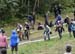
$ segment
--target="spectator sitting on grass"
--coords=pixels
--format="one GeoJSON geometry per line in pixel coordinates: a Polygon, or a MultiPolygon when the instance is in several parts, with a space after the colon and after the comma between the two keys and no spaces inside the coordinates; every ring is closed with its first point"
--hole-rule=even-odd
{"type": "Polygon", "coordinates": [[[67,45],[66,48],[66,52],[63,54],[73,54],[71,53],[72,47],[69,45],[67,45]]]}
{"type": "Polygon", "coordinates": [[[44,28],[44,26],[40,23],[38,23],[38,27],[37,30],[43,30],[44,28]]]}

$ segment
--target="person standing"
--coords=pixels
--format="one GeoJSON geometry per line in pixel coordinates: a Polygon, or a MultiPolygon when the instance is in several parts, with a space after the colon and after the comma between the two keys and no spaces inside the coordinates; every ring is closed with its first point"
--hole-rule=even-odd
{"type": "Polygon", "coordinates": [[[75,9],[74,11],[74,21],[75,19],[75,9]]]}
{"type": "Polygon", "coordinates": [[[64,20],[64,24],[65,22],[67,27],[68,26],[70,21],[70,19],[68,15],[67,15],[65,19],[64,20]]]}
{"type": "Polygon", "coordinates": [[[33,15],[28,15],[28,19],[30,26],[31,29],[34,29],[34,24],[35,18],[33,18],[33,15]]]}
{"type": "Polygon", "coordinates": [[[29,39],[30,28],[28,22],[25,22],[24,29],[24,35],[27,39],[28,41],[29,39]]]}
{"type": "Polygon", "coordinates": [[[48,14],[47,12],[44,16],[45,24],[48,25],[49,25],[48,20],[49,16],[48,18],[48,14]]]}
{"type": "Polygon", "coordinates": [[[75,37],[75,21],[72,21],[71,30],[73,33],[74,39],[75,37]]]}
{"type": "Polygon", "coordinates": [[[35,12],[33,12],[32,15],[33,18],[32,23],[32,29],[36,29],[34,27],[36,20],[35,12]]]}
{"type": "Polygon", "coordinates": [[[18,34],[19,34],[20,41],[24,40],[23,39],[23,28],[22,24],[18,23],[17,28],[18,29],[16,29],[18,34]]]}
{"type": "Polygon", "coordinates": [[[62,21],[62,17],[59,13],[58,16],[56,18],[55,24],[58,24],[58,21],[62,21]]]}
{"type": "Polygon", "coordinates": [[[35,12],[34,11],[32,15],[33,17],[33,24],[35,24],[36,20],[35,12]]]}
{"type": "Polygon", "coordinates": [[[13,54],[14,54],[13,52],[15,49],[16,54],[18,54],[18,50],[19,38],[17,33],[16,30],[13,30],[10,38],[10,45],[12,53],[13,54]]]}
{"type": "Polygon", "coordinates": [[[55,19],[58,15],[58,8],[56,4],[54,7],[54,9],[55,19]]]}
{"type": "Polygon", "coordinates": [[[58,8],[57,6],[58,10],[58,14],[62,15],[61,14],[61,8],[62,10],[61,4],[58,4],[58,8]]]}
{"type": "Polygon", "coordinates": [[[48,38],[48,40],[50,40],[50,36],[51,30],[48,25],[44,25],[44,39],[45,41],[47,36],[48,38]]]}
{"type": "Polygon", "coordinates": [[[53,27],[54,26],[53,21],[50,21],[49,27],[53,27]]]}
{"type": "Polygon", "coordinates": [[[72,36],[71,33],[72,32],[71,29],[72,24],[69,20],[68,26],[68,30],[70,38],[72,36]]]}
{"type": "Polygon", "coordinates": [[[58,25],[56,25],[56,30],[54,31],[57,31],[61,40],[62,37],[62,33],[64,30],[63,26],[61,22],[62,21],[58,21],[58,25]]]}
{"type": "Polygon", "coordinates": [[[1,31],[0,34],[0,54],[7,54],[7,49],[8,45],[7,40],[7,36],[5,35],[5,31],[1,31]]]}

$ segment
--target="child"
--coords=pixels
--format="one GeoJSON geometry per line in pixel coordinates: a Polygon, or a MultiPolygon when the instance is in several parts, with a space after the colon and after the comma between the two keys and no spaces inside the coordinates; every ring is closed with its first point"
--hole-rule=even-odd
{"type": "Polygon", "coordinates": [[[10,38],[10,43],[12,54],[15,54],[13,52],[15,49],[16,54],[19,54],[17,53],[18,49],[19,38],[17,33],[16,30],[13,30],[10,38]]]}
{"type": "Polygon", "coordinates": [[[71,54],[72,47],[69,45],[66,47],[66,52],[63,54],[71,54]]]}

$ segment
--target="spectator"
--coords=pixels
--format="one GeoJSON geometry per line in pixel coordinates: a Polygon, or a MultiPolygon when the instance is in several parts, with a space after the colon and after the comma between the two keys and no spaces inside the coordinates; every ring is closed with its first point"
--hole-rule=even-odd
{"type": "Polygon", "coordinates": [[[75,9],[74,11],[74,21],[75,19],[75,9]]]}
{"type": "Polygon", "coordinates": [[[47,12],[44,16],[45,24],[48,25],[49,25],[48,20],[48,14],[47,12]]]}
{"type": "Polygon", "coordinates": [[[29,39],[30,28],[28,22],[25,22],[24,29],[24,35],[27,39],[28,41],[29,39]]]}
{"type": "Polygon", "coordinates": [[[59,14],[56,18],[55,24],[59,23],[57,22],[60,21],[62,20],[62,16],[60,15],[59,14]]]}
{"type": "Polygon", "coordinates": [[[17,53],[18,49],[18,45],[19,41],[18,35],[16,31],[17,30],[13,30],[10,38],[10,43],[12,54],[15,54],[13,52],[15,49],[16,54],[19,54],[17,53]]]}
{"type": "Polygon", "coordinates": [[[72,36],[71,33],[72,32],[71,29],[72,24],[69,20],[68,28],[69,36],[71,37],[72,36]]]}
{"type": "Polygon", "coordinates": [[[72,48],[69,44],[67,47],[66,45],[66,52],[63,54],[71,54],[72,48]]]}
{"type": "Polygon", "coordinates": [[[7,49],[8,45],[7,40],[7,36],[5,35],[5,31],[0,31],[1,32],[0,35],[0,54],[7,54],[7,49]]]}
{"type": "Polygon", "coordinates": [[[58,14],[62,15],[61,14],[61,8],[62,10],[61,4],[58,4],[58,14]]]}
{"type": "Polygon", "coordinates": [[[73,33],[74,39],[75,37],[75,21],[72,21],[71,29],[73,33]]]}
{"type": "Polygon", "coordinates": [[[53,24],[53,21],[51,21],[49,26],[51,27],[55,26],[53,24]]]}
{"type": "Polygon", "coordinates": [[[68,16],[67,15],[64,21],[66,23],[67,23],[68,26],[69,24],[69,22],[70,20],[68,16]]]}
{"type": "Polygon", "coordinates": [[[58,8],[56,4],[54,7],[54,9],[55,19],[58,15],[58,8]]]}
{"type": "Polygon", "coordinates": [[[59,21],[58,25],[56,25],[56,30],[54,31],[57,31],[61,40],[62,37],[62,33],[64,30],[62,23],[59,21]]]}
{"type": "Polygon", "coordinates": [[[38,27],[37,30],[43,30],[44,28],[44,26],[40,23],[38,23],[38,27]]]}
{"type": "Polygon", "coordinates": [[[33,17],[33,23],[34,25],[36,20],[35,13],[34,11],[32,15],[33,17]]]}
{"type": "Polygon", "coordinates": [[[35,17],[34,19],[32,15],[28,15],[28,20],[30,24],[32,30],[33,29],[34,29],[35,17]]]}
{"type": "Polygon", "coordinates": [[[48,25],[44,25],[44,39],[45,41],[47,36],[48,38],[49,41],[50,39],[51,30],[48,25]]]}
{"type": "Polygon", "coordinates": [[[18,34],[19,36],[21,42],[23,38],[23,26],[19,23],[18,22],[17,29],[18,34]]]}
{"type": "Polygon", "coordinates": [[[30,15],[28,15],[28,20],[31,24],[31,22],[33,19],[34,18],[30,15]]]}

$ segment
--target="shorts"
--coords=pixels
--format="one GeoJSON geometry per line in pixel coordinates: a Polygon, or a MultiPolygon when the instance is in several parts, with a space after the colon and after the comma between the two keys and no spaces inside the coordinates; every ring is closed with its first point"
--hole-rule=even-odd
{"type": "Polygon", "coordinates": [[[18,51],[18,44],[14,45],[16,46],[11,46],[11,50],[13,51],[15,51],[13,50],[18,51]]]}
{"type": "Polygon", "coordinates": [[[6,47],[0,47],[0,54],[7,54],[7,50],[6,47]]]}

